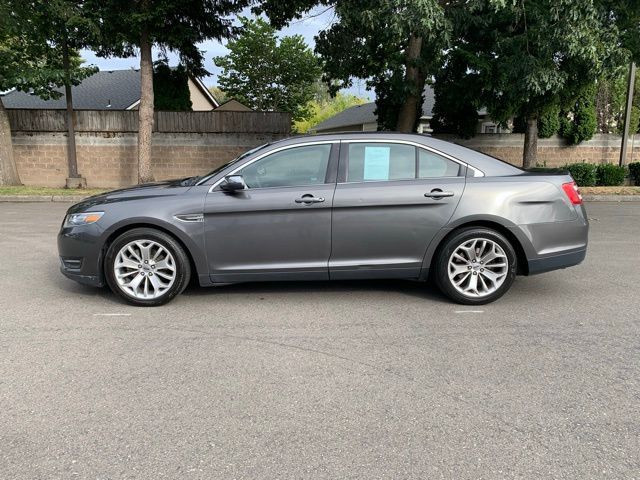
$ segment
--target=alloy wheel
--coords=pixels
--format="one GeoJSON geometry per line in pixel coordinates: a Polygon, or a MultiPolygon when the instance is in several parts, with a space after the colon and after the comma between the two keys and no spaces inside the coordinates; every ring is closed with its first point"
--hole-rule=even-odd
{"type": "Polygon", "coordinates": [[[152,240],[140,239],[128,243],[120,249],[113,264],[114,276],[120,289],[129,296],[142,300],[155,299],[165,294],[172,286],[176,279],[177,270],[174,258],[167,248],[152,240]]]}
{"type": "Polygon", "coordinates": [[[448,275],[452,285],[458,292],[468,297],[481,298],[490,295],[500,288],[507,277],[509,266],[508,258],[504,250],[499,244],[492,240],[484,238],[475,238],[466,241],[457,247],[453,252],[448,261],[448,275]]]}

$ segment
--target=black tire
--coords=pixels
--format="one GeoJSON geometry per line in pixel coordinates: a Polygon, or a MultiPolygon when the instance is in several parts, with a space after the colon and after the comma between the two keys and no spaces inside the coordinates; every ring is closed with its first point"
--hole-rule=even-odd
{"type": "Polygon", "coordinates": [[[104,270],[107,283],[113,292],[129,303],[138,306],[159,306],[167,303],[184,290],[189,283],[191,275],[191,267],[189,259],[181,245],[171,236],[161,231],[150,228],[135,228],[122,234],[113,241],[106,252],[104,263],[104,270]],[[172,254],[175,264],[175,278],[172,285],[158,297],[150,299],[137,298],[126,292],[120,286],[115,277],[114,265],[118,254],[123,247],[135,240],[150,240],[160,245],[172,254]]]}
{"type": "Polygon", "coordinates": [[[434,279],[438,287],[444,294],[457,303],[467,305],[481,305],[490,303],[498,299],[508,291],[515,280],[517,269],[517,255],[511,243],[500,233],[492,229],[480,227],[468,227],[455,232],[449,237],[444,242],[439,248],[435,258],[434,279]],[[481,297],[465,295],[456,288],[449,276],[449,260],[457,248],[474,239],[485,239],[493,241],[501,247],[507,258],[506,275],[503,282],[496,290],[481,297]]]}

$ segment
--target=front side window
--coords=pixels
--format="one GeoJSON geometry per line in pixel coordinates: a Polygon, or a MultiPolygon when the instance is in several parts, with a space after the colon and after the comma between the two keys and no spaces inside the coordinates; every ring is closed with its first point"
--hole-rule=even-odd
{"type": "Polygon", "coordinates": [[[296,186],[324,184],[331,151],[331,144],[316,145],[294,147],[274,153],[254,162],[238,172],[243,178],[249,188],[262,188],[296,186]]]}
{"type": "Polygon", "coordinates": [[[415,170],[416,160],[415,147],[408,145],[388,143],[349,143],[347,181],[350,182],[383,181],[415,179],[415,170]]]}

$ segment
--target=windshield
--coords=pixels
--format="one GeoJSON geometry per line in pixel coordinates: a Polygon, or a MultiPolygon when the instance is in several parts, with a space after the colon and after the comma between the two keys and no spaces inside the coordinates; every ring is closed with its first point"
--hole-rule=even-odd
{"type": "Polygon", "coordinates": [[[228,162],[218,167],[205,175],[198,178],[197,184],[201,185],[206,182],[221,171],[229,166],[236,163],[271,144],[267,143],[254,148],[243,153],[239,156],[228,162]]]}

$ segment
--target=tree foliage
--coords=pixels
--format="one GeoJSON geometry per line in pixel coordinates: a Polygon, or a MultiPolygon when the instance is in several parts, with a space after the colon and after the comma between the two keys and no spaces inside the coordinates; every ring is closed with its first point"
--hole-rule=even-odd
{"type": "MultiPolygon", "coordinates": [[[[92,23],[85,19],[82,1],[60,0],[29,2],[14,0],[4,0],[0,5],[0,91],[14,89],[31,92],[45,99],[59,97],[60,93],[55,89],[65,84],[78,84],[81,80],[96,71],[94,67],[80,67],[82,62],[75,49],[86,46],[92,37],[92,23]],[[65,56],[69,65],[65,69],[65,56]]],[[[14,160],[9,122],[0,97],[0,184],[19,184],[20,182],[14,160]]]]}
{"type": "Polygon", "coordinates": [[[434,71],[446,42],[449,27],[443,9],[436,0],[393,0],[382,2],[371,0],[341,0],[336,2],[335,9],[338,21],[318,36],[316,49],[324,61],[324,80],[329,82],[333,91],[351,86],[354,78],[366,80],[368,88],[375,89],[378,122],[381,129],[397,129],[413,131],[421,114],[422,96],[426,80],[434,71]]]}
{"type": "MultiPolygon", "coordinates": [[[[453,25],[453,40],[443,70],[437,74],[436,83],[442,82],[441,89],[451,97],[468,95],[467,89],[472,82],[477,82],[473,97],[486,107],[494,120],[503,123],[514,117],[523,117],[531,130],[526,131],[529,137],[537,135],[538,119],[552,108],[570,109],[587,86],[593,85],[604,70],[625,61],[625,52],[618,48],[620,36],[617,24],[610,7],[597,0],[524,0],[516,2],[502,2],[487,0],[477,0],[470,2],[461,2],[451,6],[449,12],[453,25]],[[449,58],[453,58],[462,65],[449,63],[449,58]]],[[[525,167],[536,160],[526,156],[536,149],[525,148],[525,167]]],[[[440,94],[436,100],[436,105],[444,100],[440,94]]]]}
{"type": "Polygon", "coordinates": [[[198,49],[197,44],[210,39],[220,40],[228,38],[234,34],[236,30],[229,15],[236,13],[249,4],[249,0],[90,0],[85,0],[86,5],[100,24],[100,41],[97,50],[98,55],[107,56],[130,57],[140,53],[141,88],[141,96],[139,108],[138,147],[138,176],[140,183],[153,180],[151,165],[151,150],[154,100],[152,46],[158,47],[161,52],[176,52],[188,72],[196,77],[206,75],[203,52],[198,49]]]}
{"type": "Polygon", "coordinates": [[[311,113],[308,119],[294,122],[294,130],[299,133],[306,133],[320,123],[351,107],[365,103],[366,100],[352,95],[346,95],[342,93],[337,93],[335,97],[329,98],[325,100],[321,100],[313,99],[309,104],[309,109],[311,113]]]}
{"type": "Polygon", "coordinates": [[[199,77],[208,74],[204,66],[204,54],[196,45],[210,39],[221,41],[228,38],[237,32],[237,28],[233,26],[233,15],[249,4],[249,0],[109,0],[85,0],[88,9],[92,10],[92,16],[98,19],[100,27],[100,41],[96,49],[97,54],[102,56],[131,57],[137,55],[143,33],[148,34],[150,43],[162,52],[170,51],[178,54],[181,62],[189,73],[199,77]]]}
{"type": "Polygon", "coordinates": [[[225,103],[225,102],[229,100],[229,98],[226,93],[218,87],[217,86],[213,86],[208,88],[208,89],[211,94],[219,104],[225,103]]]}
{"type": "Polygon", "coordinates": [[[621,69],[618,69],[617,75],[605,76],[597,80],[595,101],[596,103],[597,128],[598,132],[603,133],[615,133],[618,126],[622,124],[626,90],[626,83],[625,76],[621,69]]]}
{"type": "Polygon", "coordinates": [[[592,138],[597,128],[597,119],[595,105],[595,84],[586,88],[578,94],[572,107],[570,112],[561,118],[560,132],[561,136],[565,138],[569,144],[577,144],[592,138]]]}
{"type": "Polygon", "coordinates": [[[483,107],[481,99],[482,85],[478,73],[468,71],[468,61],[465,56],[465,51],[455,50],[448,55],[446,63],[436,76],[437,80],[434,85],[434,93],[436,100],[433,111],[433,117],[430,123],[434,133],[443,133],[454,134],[462,138],[470,138],[476,134],[478,121],[478,110],[483,107]]]}
{"type": "Polygon", "coordinates": [[[560,117],[561,113],[559,105],[555,104],[549,106],[543,111],[542,111],[538,120],[538,138],[549,138],[554,135],[557,134],[560,128],[560,117]]]}
{"type": "Polygon", "coordinates": [[[192,111],[192,105],[188,83],[189,78],[184,66],[180,65],[175,68],[169,67],[167,63],[163,61],[158,61],[154,66],[154,76],[153,80],[154,96],[154,109],[157,111],[192,111]]]}
{"type": "Polygon", "coordinates": [[[383,2],[376,0],[295,0],[287,2],[276,0],[266,0],[261,3],[261,8],[276,25],[280,26],[308,11],[316,5],[325,5],[334,8],[336,20],[327,30],[321,32],[316,40],[316,49],[323,61],[324,79],[330,86],[333,94],[342,88],[351,86],[354,79],[366,80],[368,88],[375,89],[378,121],[381,129],[413,130],[421,113],[422,97],[425,82],[434,71],[447,38],[449,25],[445,17],[443,3],[436,0],[387,0],[383,2]]]}
{"type": "Polygon", "coordinates": [[[63,67],[62,46],[66,42],[71,49],[71,82],[76,85],[82,80],[96,71],[95,67],[81,67],[82,61],[76,50],[85,46],[92,34],[91,23],[84,18],[80,1],[54,0],[47,2],[25,2],[17,0],[4,0],[0,5],[0,91],[14,88],[23,91],[29,91],[45,99],[58,98],[61,94],[55,89],[65,84],[65,71],[63,67]]]}
{"type": "Polygon", "coordinates": [[[230,97],[256,110],[289,112],[294,120],[302,120],[311,115],[308,104],[314,94],[314,83],[320,74],[320,66],[317,58],[305,43],[302,35],[288,36],[278,39],[276,29],[260,18],[253,20],[241,17],[242,33],[228,44],[229,54],[223,57],[215,57],[214,62],[223,69],[218,79],[219,87],[230,97]]]}

